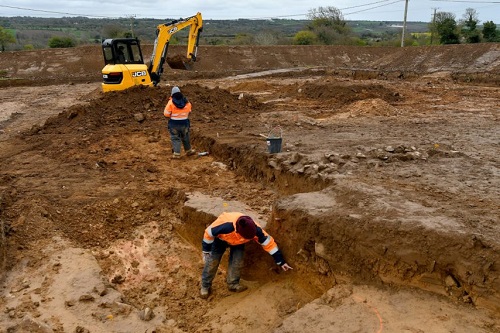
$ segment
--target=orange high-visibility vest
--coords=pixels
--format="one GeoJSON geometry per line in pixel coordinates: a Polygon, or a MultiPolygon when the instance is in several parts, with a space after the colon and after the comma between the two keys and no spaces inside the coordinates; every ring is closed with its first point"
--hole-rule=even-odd
{"type": "MultiPolygon", "coordinates": [[[[230,245],[238,245],[246,243],[253,239],[246,239],[236,232],[236,223],[237,219],[245,214],[234,212],[224,212],[208,227],[206,229],[204,233],[203,243],[208,245],[212,243],[216,237],[226,242],[230,245]],[[213,230],[217,230],[218,227],[223,227],[224,224],[232,224],[231,232],[218,233],[214,235],[213,230]]],[[[253,240],[257,241],[263,248],[267,252],[272,255],[279,251],[278,246],[272,237],[256,222],[257,229],[257,233],[253,240]]]]}
{"type": "Polygon", "coordinates": [[[172,97],[170,97],[164,110],[164,116],[169,118],[173,120],[187,120],[192,109],[192,106],[190,102],[187,102],[184,108],[178,108],[172,101],[172,97]]]}

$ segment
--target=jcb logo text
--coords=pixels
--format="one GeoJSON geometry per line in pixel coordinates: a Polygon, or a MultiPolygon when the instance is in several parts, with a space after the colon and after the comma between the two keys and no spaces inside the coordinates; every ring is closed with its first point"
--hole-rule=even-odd
{"type": "Polygon", "coordinates": [[[139,72],[134,72],[132,73],[132,77],[137,77],[146,76],[147,74],[147,72],[145,71],[137,71],[139,72]]]}

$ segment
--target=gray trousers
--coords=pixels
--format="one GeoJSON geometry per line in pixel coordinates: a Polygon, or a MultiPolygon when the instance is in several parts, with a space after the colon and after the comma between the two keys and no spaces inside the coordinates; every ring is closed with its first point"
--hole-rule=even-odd
{"type": "Polygon", "coordinates": [[[174,121],[170,120],[168,124],[168,128],[170,135],[172,146],[173,152],[179,154],[181,153],[181,147],[183,146],[186,152],[191,149],[190,136],[190,128],[189,121],[174,121]]]}
{"type": "Polygon", "coordinates": [[[215,238],[209,258],[206,260],[202,275],[202,287],[206,288],[210,288],[215,277],[222,257],[228,247],[230,248],[228,267],[226,280],[229,288],[230,287],[239,285],[241,270],[243,266],[244,248],[244,244],[232,246],[226,242],[219,239],[215,238]]]}

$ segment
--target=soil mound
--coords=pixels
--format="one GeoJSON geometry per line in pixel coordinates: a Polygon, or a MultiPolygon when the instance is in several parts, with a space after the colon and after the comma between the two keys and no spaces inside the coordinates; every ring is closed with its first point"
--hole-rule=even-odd
{"type": "Polygon", "coordinates": [[[339,115],[339,117],[354,117],[377,116],[384,116],[388,117],[392,116],[396,116],[401,113],[397,108],[391,105],[384,100],[377,98],[367,99],[355,102],[345,107],[339,115]]]}
{"type": "Polygon", "coordinates": [[[322,84],[313,83],[302,86],[302,95],[306,98],[323,102],[327,102],[329,101],[341,105],[349,104],[357,101],[378,98],[390,103],[398,102],[402,98],[399,93],[391,91],[391,90],[381,85],[376,84],[368,85],[361,85],[341,86],[333,84],[326,85],[322,84]]]}

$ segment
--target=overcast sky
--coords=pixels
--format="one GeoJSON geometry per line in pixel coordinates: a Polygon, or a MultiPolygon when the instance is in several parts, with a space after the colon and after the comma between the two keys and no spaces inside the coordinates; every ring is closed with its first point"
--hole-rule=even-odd
{"type": "MultiPolygon", "coordinates": [[[[314,8],[332,6],[341,10],[346,20],[399,21],[403,21],[406,0],[332,0],[328,1],[280,0],[239,0],[235,1],[219,0],[48,0],[0,0],[0,16],[23,16],[46,17],[79,16],[116,18],[120,17],[155,18],[161,19],[187,17],[201,12],[204,19],[212,19],[216,20],[245,18],[250,19],[284,18],[295,19],[304,19],[309,10],[314,8]]],[[[461,19],[467,7],[477,10],[481,22],[492,21],[500,26],[500,0],[409,0],[407,20],[427,22],[431,21],[434,10],[454,13],[457,19],[461,19]]]]}

